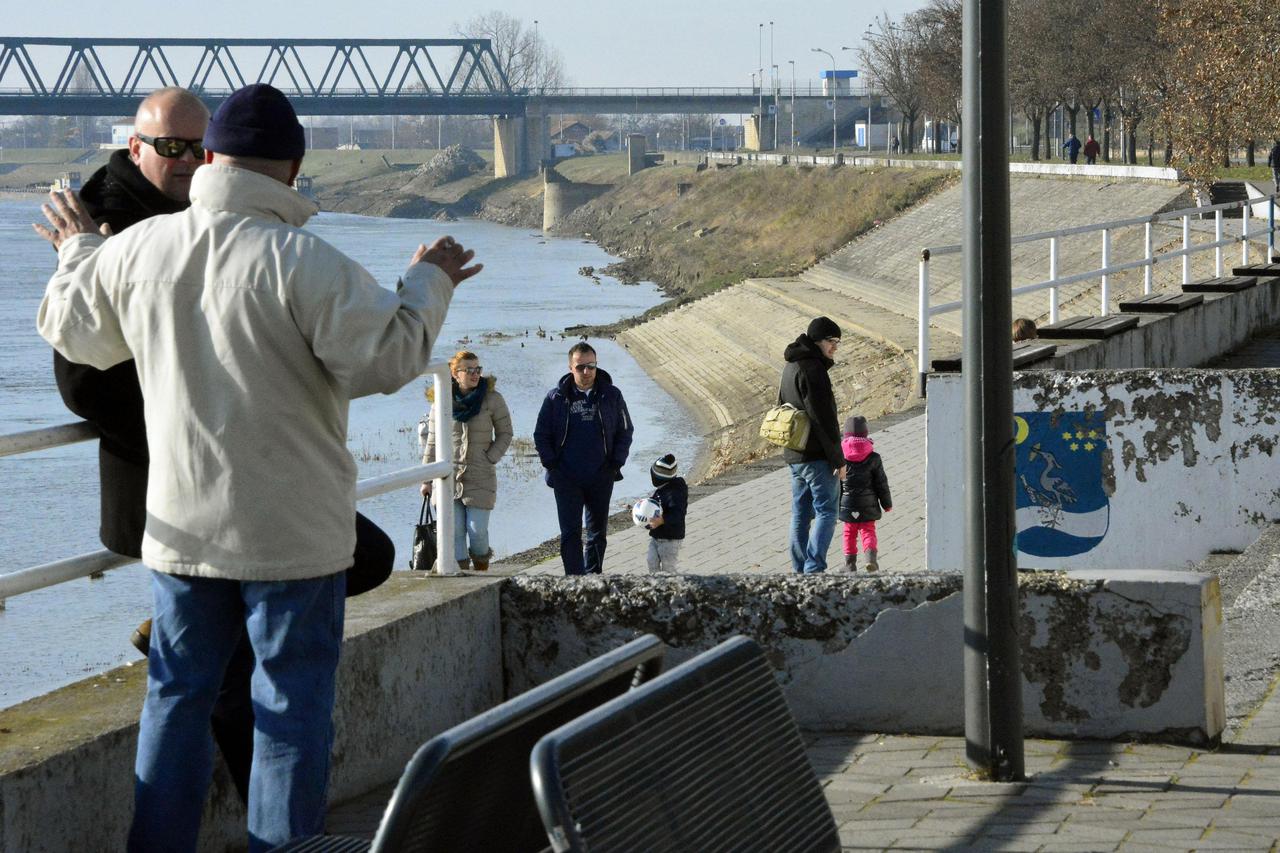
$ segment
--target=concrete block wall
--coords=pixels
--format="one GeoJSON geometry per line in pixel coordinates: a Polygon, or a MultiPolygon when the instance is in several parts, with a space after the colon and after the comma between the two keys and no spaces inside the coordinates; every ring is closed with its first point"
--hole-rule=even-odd
{"type": "MultiPolygon", "coordinates": [[[[739,633],[753,638],[765,648],[800,726],[810,729],[947,733],[963,732],[963,633],[961,577],[958,573],[871,576],[860,575],[612,576],[578,580],[543,576],[516,576],[503,587],[504,659],[513,693],[541,682],[644,632],[655,633],[670,646],[668,667],[739,633]]],[[[1118,578],[1075,572],[1021,574],[1019,625],[1026,733],[1038,736],[1107,738],[1137,735],[1204,743],[1218,737],[1224,726],[1221,609],[1216,578],[1188,573],[1145,573],[1118,578]]]]}
{"type": "MultiPolygon", "coordinates": [[[[1015,374],[1014,393],[1018,563],[1023,567],[1126,572],[1133,569],[1185,569],[1215,551],[1243,551],[1268,525],[1280,518],[1280,484],[1277,480],[1276,450],[1280,445],[1280,370],[1140,370],[1078,372],[1032,371],[1015,374]]],[[[963,438],[960,429],[963,395],[959,373],[930,377],[927,416],[927,567],[934,571],[958,570],[961,566],[963,534],[963,438]]]]}
{"type": "MultiPolygon", "coordinates": [[[[335,716],[336,738],[330,785],[331,803],[350,799],[397,778],[414,752],[427,738],[498,703],[503,698],[498,581],[485,579],[425,579],[398,572],[379,589],[349,602],[335,716]]],[[[145,688],[145,666],[124,667],[0,712],[0,847],[0,851],[104,853],[123,849],[133,810],[133,773],[138,717],[145,688]]],[[[227,772],[219,760],[203,819],[200,846],[201,851],[244,850],[245,816],[227,772]]]]}

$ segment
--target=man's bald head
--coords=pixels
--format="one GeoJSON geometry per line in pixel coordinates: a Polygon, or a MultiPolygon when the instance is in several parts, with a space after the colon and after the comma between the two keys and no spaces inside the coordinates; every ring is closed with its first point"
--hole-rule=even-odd
{"type": "Polygon", "coordinates": [[[152,145],[142,140],[139,136],[153,138],[167,137],[192,141],[202,140],[209,121],[209,111],[200,99],[187,90],[177,87],[169,87],[152,92],[139,106],[135,118],[135,135],[129,139],[130,157],[149,182],[168,197],[177,201],[188,201],[192,174],[203,162],[203,158],[197,157],[188,148],[177,158],[162,158],[152,145]]]}

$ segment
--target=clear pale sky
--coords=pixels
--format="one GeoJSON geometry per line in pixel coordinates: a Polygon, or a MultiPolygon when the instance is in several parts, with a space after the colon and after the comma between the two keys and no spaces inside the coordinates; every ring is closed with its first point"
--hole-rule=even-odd
{"type": "Polygon", "coordinates": [[[887,10],[894,19],[924,4],[919,0],[888,4],[867,0],[809,0],[803,3],[711,2],[664,0],[535,2],[531,0],[491,0],[468,4],[431,4],[409,0],[277,2],[269,0],[223,0],[213,3],[155,0],[127,3],[78,0],[52,4],[16,0],[8,4],[0,27],[4,36],[124,37],[255,37],[448,38],[474,13],[501,9],[531,25],[537,19],[541,36],[560,51],[572,86],[749,86],[755,69],[770,66],[769,21],[773,21],[773,63],[779,66],[784,85],[790,84],[790,60],[795,60],[798,80],[813,80],[831,61],[810,49],[818,46],[835,54],[839,68],[858,68],[856,54],[838,50],[843,45],[857,47],[873,18],[887,10]],[[759,23],[763,23],[763,63],[758,62],[759,23]]]}

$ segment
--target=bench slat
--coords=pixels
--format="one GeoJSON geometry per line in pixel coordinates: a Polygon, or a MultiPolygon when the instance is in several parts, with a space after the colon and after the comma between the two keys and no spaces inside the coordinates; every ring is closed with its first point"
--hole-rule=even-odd
{"type": "Polygon", "coordinates": [[[1258,281],[1255,274],[1244,275],[1240,273],[1240,268],[1236,268],[1234,276],[1211,278],[1183,285],[1182,290],[1186,293],[1232,293],[1248,289],[1255,286],[1258,281]]]}
{"type": "Polygon", "coordinates": [[[1204,295],[1197,293],[1164,293],[1160,294],[1151,294],[1120,302],[1119,306],[1120,312],[1131,313],[1176,313],[1203,303],[1204,295]]]}
{"type": "Polygon", "coordinates": [[[1247,265],[1234,267],[1232,270],[1233,275],[1238,276],[1280,276],[1280,262],[1273,262],[1271,263],[1247,265]]]}
{"type": "Polygon", "coordinates": [[[1109,337],[1137,326],[1140,318],[1132,315],[1120,315],[1103,317],[1074,317],[1043,327],[1039,330],[1041,338],[1074,339],[1101,339],[1109,337]]]}

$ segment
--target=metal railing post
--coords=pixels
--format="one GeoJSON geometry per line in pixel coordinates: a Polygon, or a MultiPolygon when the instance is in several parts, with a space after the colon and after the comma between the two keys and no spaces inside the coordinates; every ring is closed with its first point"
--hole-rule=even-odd
{"type": "Polygon", "coordinates": [[[1190,248],[1190,214],[1184,214],[1182,218],[1182,237],[1183,243],[1182,248],[1184,253],[1181,258],[1182,262],[1182,284],[1186,284],[1190,283],[1190,256],[1188,252],[1190,248]]]}
{"type": "MultiPolygon", "coordinates": [[[[1223,210],[1219,209],[1215,211],[1215,243],[1221,244],[1223,238],[1223,210]]],[[[1223,277],[1223,248],[1220,244],[1215,247],[1215,277],[1223,277]]]]}
{"type": "MultiPolygon", "coordinates": [[[[1108,272],[1103,272],[1101,278],[1101,299],[1100,316],[1107,316],[1109,312],[1110,291],[1109,286],[1109,276],[1108,272]]],[[[1110,266],[1111,244],[1110,229],[1103,229],[1102,235],[1103,239],[1102,246],[1102,266],[1104,270],[1110,266]]]]}
{"type": "Polygon", "coordinates": [[[922,250],[919,265],[918,306],[918,338],[917,345],[919,384],[919,393],[921,397],[925,396],[925,386],[929,362],[929,265],[930,253],[928,248],[922,250]]]}
{"type": "Polygon", "coordinates": [[[1241,265],[1248,265],[1250,252],[1249,239],[1249,227],[1252,214],[1252,203],[1245,201],[1242,213],[1242,234],[1241,238],[1242,246],[1242,254],[1241,265]]]}
{"type": "Polygon", "coordinates": [[[1144,295],[1148,295],[1152,292],[1153,270],[1154,265],[1153,256],[1152,223],[1149,221],[1145,223],[1144,246],[1144,256],[1147,263],[1144,267],[1144,274],[1143,291],[1144,295]]]}
{"type": "MultiPolygon", "coordinates": [[[[1049,280],[1056,281],[1058,274],[1058,237],[1050,237],[1049,280]]],[[[1059,319],[1059,289],[1055,286],[1049,289],[1049,319],[1051,324],[1057,323],[1059,319]]]]}
{"type": "Polygon", "coordinates": [[[1275,221],[1276,195],[1274,194],[1269,198],[1268,229],[1268,253],[1267,262],[1272,263],[1275,257],[1275,221]]]}
{"type": "Polygon", "coordinates": [[[452,427],[452,382],[447,370],[437,369],[432,376],[435,396],[432,412],[436,451],[434,462],[450,462],[449,473],[436,481],[433,491],[437,499],[437,575],[459,575],[460,571],[454,550],[454,485],[452,427]]]}

